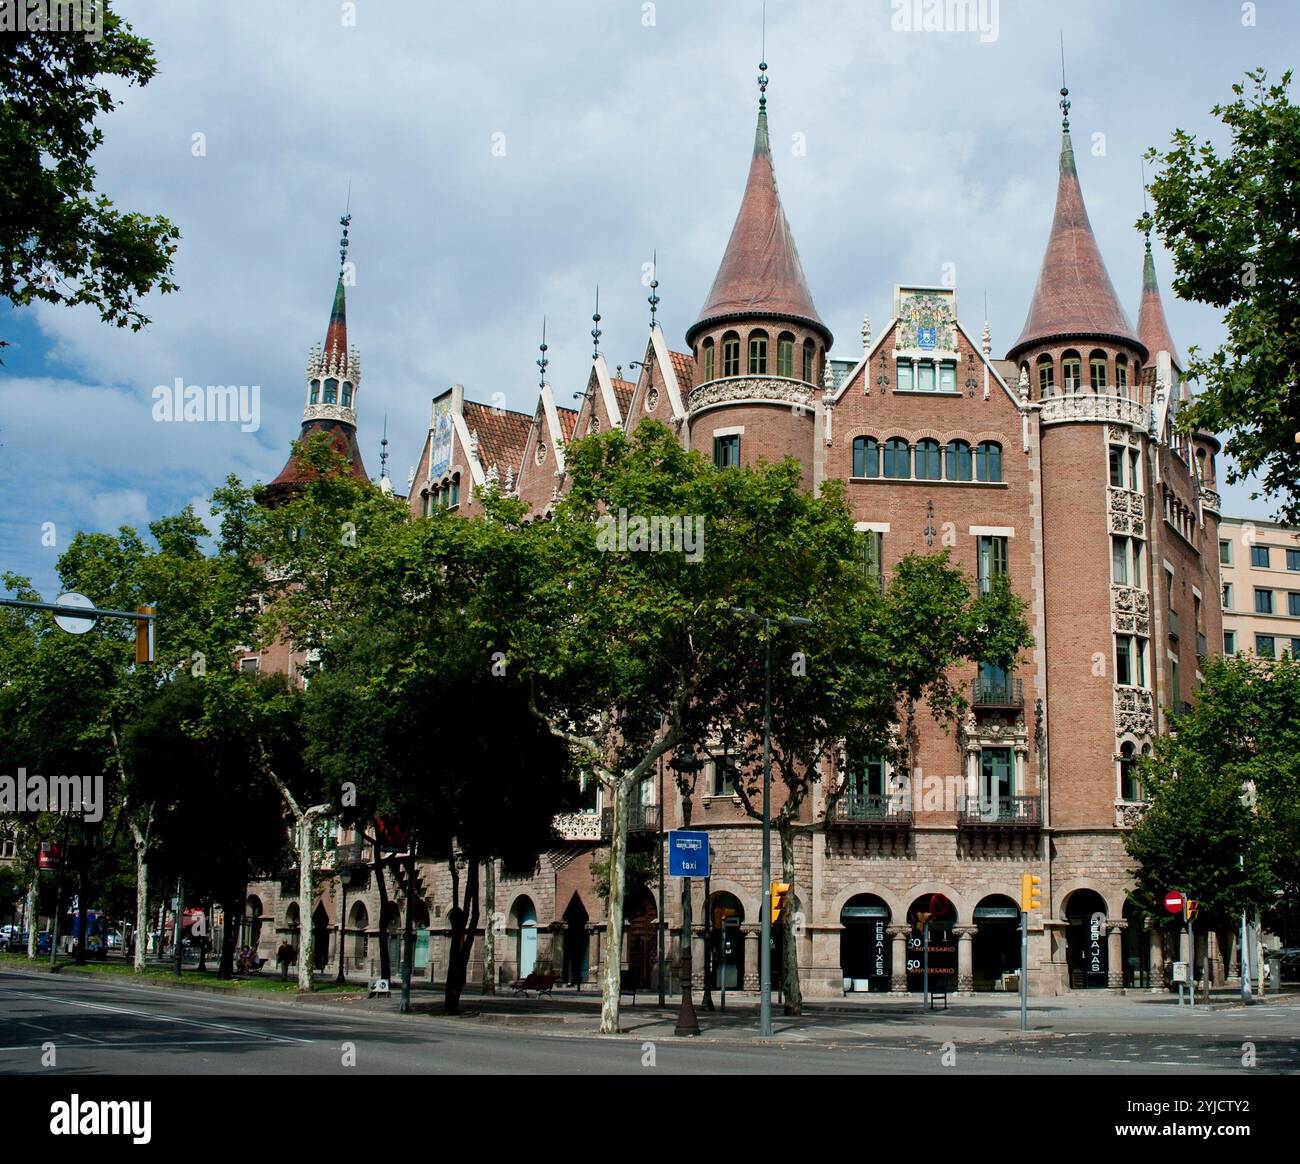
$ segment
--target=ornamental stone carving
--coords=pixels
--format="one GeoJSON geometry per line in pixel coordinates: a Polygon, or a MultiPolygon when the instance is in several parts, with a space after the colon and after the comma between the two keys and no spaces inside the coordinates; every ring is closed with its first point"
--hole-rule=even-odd
{"type": "Polygon", "coordinates": [[[1073,422],[1115,422],[1133,429],[1146,430],[1150,424],[1151,414],[1147,405],[1121,397],[1086,393],[1046,397],[1041,403],[1040,420],[1042,425],[1073,422]]]}
{"type": "Polygon", "coordinates": [[[317,403],[307,405],[303,414],[304,421],[313,420],[325,420],[341,422],[355,427],[357,423],[356,411],[352,408],[334,404],[317,403]]]}
{"type": "Polygon", "coordinates": [[[1205,487],[1200,488],[1200,497],[1203,507],[1208,511],[1218,514],[1221,512],[1221,500],[1219,494],[1215,491],[1205,487]]]}
{"type": "Polygon", "coordinates": [[[1108,517],[1111,532],[1141,537],[1145,537],[1145,500],[1142,494],[1135,491],[1108,486],[1108,517]]]}
{"type": "Polygon", "coordinates": [[[785,378],[743,376],[710,381],[690,391],[688,408],[691,415],[719,406],[740,403],[775,403],[789,406],[798,411],[812,412],[812,402],[808,385],[802,381],[785,378]]]}
{"type": "Polygon", "coordinates": [[[1134,634],[1144,637],[1150,638],[1149,597],[1146,591],[1136,588],[1112,583],[1111,592],[1111,607],[1113,630],[1118,633],[1134,634]]]}
{"type": "Polygon", "coordinates": [[[601,841],[601,818],[599,813],[571,813],[558,815],[553,818],[553,826],[557,834],[565,840],[572,841],[601,841]]]}
{"type": "Polygon", "coordinates": [[[1145,689],[1116,684],[1114,688],[1114,713],[1117,735],[1129,734],[1138,737],[1155,735],[1154,709],[1151,692],[1145,689]]]}
{"type": "Polygon", "coordinates": [[[1146,803],[1138,803],[1117,801],[1114,806],[1115,810],[1115,828],[1120,829],[1130,830],[1139,823],[1147,807],[1146,803]]]}

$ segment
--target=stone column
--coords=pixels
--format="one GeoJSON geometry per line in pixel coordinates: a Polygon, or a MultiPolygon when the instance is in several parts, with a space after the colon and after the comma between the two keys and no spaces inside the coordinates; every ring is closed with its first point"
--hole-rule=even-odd
{"type": "Polygon", "coordinates": [[[741,990],[752,990],[756,995],[761,988],[758,981],[761,974],[758,963],[758,942],[761,937],[758,926],[750,925],[740,926],[745,935],[745,978],[740,984],[741,990]]]}
{"type": "Polygon", "coordinates": [[[905,925],[891,925],[885,930],[892,940],[890,994],[907,994],[906,957],[906,938],[911,928],[905,925]]]}
{"type": "Polygon", "coordinates": [[[975,925],[969,926],[954,926],[951,931],[958,937],[958,958],[957,991],[959,995],[974,993],[973,972],[973,937],[979,928],[975,925]]]}
{"type": "Polygon", "coordinates": [[[1150,989],[1151,993],[1163,993],[1165,988],[1165,966],[1163,934],[1159,927],[1151,924],[1148,918],[1149,939],[1150,989]]]}
{"type": "Polygon", "coordinates": [[[1108,968],[1107,979],[1107,988],[1114,992],[1123,993],[1124,988],[1123,933],[1128,923],[1121,919],[1106,919],[1108,944],[1107,961],[1108,968]]]}

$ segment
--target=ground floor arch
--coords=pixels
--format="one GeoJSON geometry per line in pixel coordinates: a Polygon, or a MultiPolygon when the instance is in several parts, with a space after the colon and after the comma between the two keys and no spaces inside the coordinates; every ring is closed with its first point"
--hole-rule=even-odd
{"type": "Polygon", "coordinates": [[[1151,932],[1152,916],[1131,901],[1125,901],[1123,916],[1126,923],[1122,944],[1124,962],[1123,967],[1125,988],[1149,988],[1152,983],[1151,932]]]}
{"type": "Polygon", "coordinates": [[[356,901],[350,910],[348,928],[351,933],[351,956],[353,965],[356,969],[366,967],[369,951],[369,931],[370,921],[369,912],[364,902],[356,901]]]}
{"type": "Polygon", "coordinates": [[[993,894],[980,898],[973,911],[974,933],[971,938],[971,969],[973,989],[977,991],[992,991],[1005,988],[1009,983],[1008,975],[1018,976],[1020,969],[1020,911],[1018,903],[1007,895],[993,894]]]}
{"type": "Polygon", "coordinates": [[[745,918],[744,906],[737,896],[728,892],[714,892],[708,903],[710,930],[710,945],[706,970],[709,986],[714,989],[740,990],[745,980],[745,942],[742,928],[745,918]]]}
{"type": "Polygon", "coordinates": [[[892,942],[887,932],[892,914],[890,907],[882,898],[874,894],[862,893],[851,897],[840,910],[840,963],[844,991],[858,993],[871,991],[889,992],[891,984],[892,962],[892,942]]]}
{"type": "Polygon", "coordinates": [[[330,925],[328,915],[323,904],[318,902],[312,914],[313,948],[313,963],[316,971],[323,972],[329,960],[330,932],[330,925]]]}
{"type": "Polygon", "coordinates": [[[907,960],[906,971],[908,991],[922,992],[928,974],[930,992],[956,992],[958,987],[957,910],[953,902],[943,893],[936,892],[915,897],[906,913],[909,930],[906,941],[907,960]]]}
{"type": "Polygon", "coordinates": [[[511,907],[511,918],[515,941],[514,953],[518,976],[523,979],[536,968],[538,943],[537,914],[535,904],[529,896],[519,896],[511,907]]]}
{"type": "Polygon", "coordinates": [[[654,898],[649,889],[643,886],[630,894],[626,902],[624,915],[627,938],[627,968],[630,984],[641,990],[649,990],[657,982],[657,941],[656,924],[658,914],[654,898]]]}
{"type": "Polygon", "coordinates": [[[1109,968],[1106,903],[1100,893],[1090,888],[1080,888],[1071,892],[1062,904],[1066,926],[1066,954],[1068,973],[1068,984],[1071,989],[1105,989],[1108,985],[1109,968]]]}
{"type": "Polygon", "coordinates": [[[590,971],[590,934],[588,928],[590,915],[576,890],[572,895],[562,917],[563,927],[563,960],[562,965],[563,979],[566,984],[576,986],[587,982],[590,971]]]}

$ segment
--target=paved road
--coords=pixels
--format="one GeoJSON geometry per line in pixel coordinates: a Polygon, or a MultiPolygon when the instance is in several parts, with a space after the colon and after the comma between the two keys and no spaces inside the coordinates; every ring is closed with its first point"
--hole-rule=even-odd
{"type": "Polygon", "coordinates": [[[1259,1006],[1248,1010],[1204,1010],[1199,1017],[1133,1004],[1123,1026],[1113,1020],[1124,1011],[1104,1008],[1084,1023],[1067,1008],[1026,1036],[1006,1032],[1003,1008],[958,1015],[833,1016],[808,1027],[780,1026],[774,1044],[755,1044],[748,1023],[700,1040],[676,1040],[655,1008],[629,1011],[630,1034],[615,1038],[593,1038],[588,1022],[545,1022],[546,1033],[513,1023],[395,1015],[390,1005],[340,1001],[321,1005],[240,998],[0,970],[0,1074],[64,1072],[104,1076],[143,1074],[376,1074],[531,1073],[590,1075],[657,1073],[816,1074],[887,1073],[1151,1075],[1248,1075],[1300,1072],[1300,1009],[1292,1005],[1259,1006]]]}

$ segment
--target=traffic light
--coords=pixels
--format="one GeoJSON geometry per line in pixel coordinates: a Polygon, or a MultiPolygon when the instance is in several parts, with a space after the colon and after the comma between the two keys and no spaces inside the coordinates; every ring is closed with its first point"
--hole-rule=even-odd
{"type": "MultiPolygon", "coordinates": [[[[142,618],[135,620],[136,638],[136,651],[135,660],[137,664],[149,663],[154,661],[153,641],[153,620],[142,618]]],[[[154,606],[141,606],[136,608],[138,614],[154,615],[155,610],[154,606]]]]}
{"type": "Polygon", "coordinates": [[[1199,906],[1199,902],[1191,899],[1187,899],[1184,906],[1185,920],[1189,922],[1193,921],[1198,911],[1199,906]]]}
{"type": "Polygon", "coordinates": [[[790,884],[777,881],[772,881],[771,886],[771,910],[770,921],[774,926],[780,920],[788,902],[788,895],[791,888],[790,884]]]}
{"type": "Polygon", "coordinates": [[[1041,877],[1030,873],[1024,873],[1021,877],[1020,906],[1022,912],[1029,913],[1042,908],[1040,893],[1041,877]]]}

